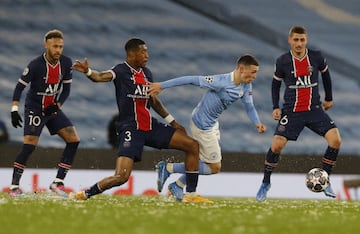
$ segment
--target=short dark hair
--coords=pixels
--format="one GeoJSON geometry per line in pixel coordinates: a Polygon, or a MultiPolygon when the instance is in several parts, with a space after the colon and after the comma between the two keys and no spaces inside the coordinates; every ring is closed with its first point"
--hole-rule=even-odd
{"type": "Polygon", "coordinates": [[[291,27],[289,31],[289,36],[290,36],[295,33],[300,34],[307,34],[307,31],[305,27],[303,26],[296,25],[296,26],[291,27]]]}
{"type": "Polygon", "coordinates": [[[248,54],[241,56],[237,61],[237,65],[241,65],[240,64],[247,66],[252,65],[259,66],[259,64],[255,57],[249,54],[248,54]]]}
{"type": "Polygon", "coordinates": [[[55,29],[48,31],[45,35],[44,37],[44,41],[48,41],[46,40],[54,38],[59,38],[63,39],[63,34],[60,30],[56,29],[55,29]]]}
{"type": "Polygon", "coordinates": [[[129,40],[128,40],[125,45],[125,51],[127,52],[131,51],[136,50],[138,49],[140,45],[142,45],[147,44],[144,41],[138,38],[133,38],[129,40]]]}

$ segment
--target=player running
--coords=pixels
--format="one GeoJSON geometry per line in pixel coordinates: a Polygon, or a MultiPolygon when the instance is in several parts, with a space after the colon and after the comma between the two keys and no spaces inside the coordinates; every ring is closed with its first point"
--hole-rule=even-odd
{"type": "MultiPolygon", "coordinates": [[[[190,128],[193,138],[199,142],[200,149],[199,174],[204,175],[220,173],[222,156],[219,142],[220,135],[218,119],[225,110],[234,102],[240,99],[245,106],[246,111],[249,118],[256,127],[257,131],[261,133],[265,132],[266,126],[262,124],[259,118],[253,102],[252,89],[252,82],[256,77],[259,67],[257,60],[252,55],[244,55],[239,58],[235,69],[230,73],[207,76],[186,76],[173,79],[159,83],[153,83],[149,85],[149,95],[154,95],[159,93],[164,89],[176,86],[191,84],[197,86],[208,89],[195,109],[193,110],[190,122],[190,128]]],[[[168,163],[162,161],[157,164],[158,178],[158,191],[161,192],[164,184],[168,177],[173,173],[185,173],[184,163],[168,163]]],[[[185,175],[181,175],[179,179],[172,183],[168,186],[169,192],[179,200],[183,198],[183,189],[186,184],[185,175]]]]}
{"type": "Polygon", "coordinates": [[[186,180],[189,185],[181,202],[190,202],[211,203],[213,202],[195,193],[198,179],[198,158],[199,148],[198,143],[187,135],[182,126],[178,124],[165,108],[156,96],[149,97],[146,91],[147,87],[146,84],[153,81],[152,73],[146,66],[149,56],[147,47],[144,41],[137,38],[133,38],[126,42],[125,46],[126,54],[126,61],[113,67],[109,70],[100,72],[90,69],[86,57],[83,62],[78,61],[72,66],[75,70],[85,73],[88,78],[95,82],[113,82],[115,86],[116,97],[119,113],[119,126],[118,130],[119,136],[119,146],[118,157],[116,164],[115,175],[107,177],[92,186],[88,189],[70,195],[70,198],[81,200],[85,200],[97,194],[99,194],[115,186],[119,186],[127,182],[132,171],[134,162],[141,161],[141,157],[144,145],[161,149],[165,149],[169,148],[183,150],[185,155],[186,180]],[[170,126],[159,122],[150,115],[150,106],[162,117],[172,126],[170,126]]]}
{"type": "Polygon", "coordinates": [[[26,163],[38,143],[40,135],[45,125],[47,127],[51,135],[57,134],[67,143],[61,157],[58,166],[58,171],[55,179],[50,186],[50,190],[62,196],[68,196],[64,190],[64,179],[73,162],[80,140],[75,128],[71,122],[63,112],[61,107],[69,96],[72,79],[72,62],[70,58],[62,54],[64,46],[63,37],[63,33],[58,30],[52,30],[47,32],[44,38],[45,53],[31,61],[24,70],[14,90],[12,103],[11,114],[12,124],[15,128],[22,127],[22,119],[18,113],[20,98],[25,87],[30,87],[25,100],[24,119],[24,136],[22,149],[15,159],[12,181],[10,188],[9,195],[13,197],[24,195],[19,185],[20,180],[26,165],[26,163]]]}
{"type": "MultiPolygon", "coordinates": [[[[332,90],[330,73],[326,61],[320,51],[312,50],[307,48],[307,32],[305,28],[301,26],[293,26],[290,30],[288,39],[291,49],[290,51],[280,56],[276,61],[276,65],[272,83],[273,118],[279,121],[274,136],[272,144],[265,158],[264,175],[261,186],[256,196],[257,201],[261,202],[266,200],[267,194],[271,186],[270,177],[273,169],[277,167],[281,151],[285,146],[288,140],[296,141],[305,126],[327,140],[328,146],[322,159],[323,169],[330,175],[335,165],[341,143],[341,139],[339,131],[334,121],[324,112],[333,106],[332,90]],[[279,107],[279,98],[281,84],[282,80],[285,84],[284,101],[282,111],[279,107]],[[325,97],[323,103],[321,103],[319,91],[319,71],[321,74],[325,93],[325,97]]],[[[333,191],[330,184],[324,192],[326,196],[335,198],[336,194],[333,191]]]]}

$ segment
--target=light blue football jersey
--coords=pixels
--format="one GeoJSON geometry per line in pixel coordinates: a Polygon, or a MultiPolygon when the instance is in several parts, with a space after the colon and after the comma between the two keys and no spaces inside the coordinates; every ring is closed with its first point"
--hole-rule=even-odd
{"type": "Polygon", "coordinates": [[[230,105],[237,100],[240,99],[245,105],[247,113],[251,121],[255,124],[260,123],[258,115],[253,103],[252,92],[252,83],[246,84],[235,85],[234,82],[233,72],[230,73],[206,76],[185,76],[169,80],[161,83],[162,89],[187,84],[197,85],[202,88],[207,88],[208,90],[203,96],[201,100],[192,112],[192,119],[194,123],[199,129],[206,130],[211,129],[215,124],[222,113],[230,105]]]}

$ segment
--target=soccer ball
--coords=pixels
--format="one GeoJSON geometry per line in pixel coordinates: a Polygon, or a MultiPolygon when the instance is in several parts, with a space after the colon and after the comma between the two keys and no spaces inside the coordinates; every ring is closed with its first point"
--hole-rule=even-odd
{"type": "Polygon", "coordinates": [[[315,192],[321,192],[325,190],[329,185],[329,178],[328,173],[324,170],[320,168],[313,168],[307,173],[306,178],[306,185],[310,191],[315,192]]]}

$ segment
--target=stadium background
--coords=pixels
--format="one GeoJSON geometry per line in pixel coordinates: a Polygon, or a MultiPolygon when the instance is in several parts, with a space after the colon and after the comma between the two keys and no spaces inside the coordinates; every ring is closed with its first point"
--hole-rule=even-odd
{"type": "MultiPolygon", "coordinates": [[[[260,117],[268,127],[268,133],[259,136],[250,123],[240,102],[232,106],[220,119],[225,170],[261,171],[261,161],[271,142],[275,122],[271,118],[271,106],[270,89],[274,59],[288,49],[287,34],[290,25],[299,24],[308,27],[310,47],[321,49],[326,56],[332,72],[335,106],[329,112],[341,131],[343,143],[336,173],[360,173],[353,165],[359,165],[359,101],[360,69],[359,65],[360,3],[355,0],[324,0],[320,1],[294,0],[281,0],[276,2],[264,0],[226,0],[219,3],[214,0],[191,1],[187,0],[155,0],[150,2],[143,0],[112,0],[101,2],[94,0],[35,1],[17,0],[3,0],[0,4],[0,118],[6,122],[12,142],[22,141],[22,130],[11,127],[9,111],[13,89],[22,71],[29,60],[43,52],[42,36],[50,29],[57,28],[65,33],[65,54],[75,59],[88,57],[92,68],[101,70],[109,68],[125,58],[123,43],[131,37],[142,37],[149,45],[150,59],[148,65],[153,71],[155,79],[159,81],[182,75],[227,73],[232,70],[239,55],[249,53],[255,55],[261,63],[259,75],[254,84],[254,98],[260,117]]],[[[75,167],[102,168],[104,163],[112,167],[115,153],[107,142],[107,126],[116,109],[113,84],[93,84],[81,74],[74,73],[72,94],[63,108],[75,125],[82,139],[75,167]],[[93,165],[87,165],[91,159],[93,165]]],[[[191,112],[204,91],[198,88],[187,86],[167,90],[159,95],[171,113],[186,126],[191,112]]],[[[301,168],[308,163],[317,163],[327,144],[322,139],[306,129],[296,143],[289,143],[282,155],[295,155],[286,162],[295,162],[301,168]]],[[[57,155],[56,151],[64,145],[60,138],[49,136],[46,129],[40,139],[40,149],[29,162],[34,167],[47,167],[46,161],[57,155]]],[[[0,167],[10,166],[18,147],[16,143],[0,146],[0,167]]],[[[165,152],[153,152],[149,149],[145,154],[152,155],[141,167],[149,168],[160,158],[168,158],[169,154],[165,152]]],[[[23,94],[21,101],[23,105],[25,95],[23,94]]],[[[174,159],[179,156],[174,152],[174,159]]],[[[286,163],[282,168],[286,171],[286,163]]]]}

